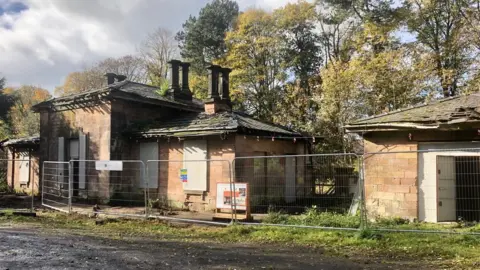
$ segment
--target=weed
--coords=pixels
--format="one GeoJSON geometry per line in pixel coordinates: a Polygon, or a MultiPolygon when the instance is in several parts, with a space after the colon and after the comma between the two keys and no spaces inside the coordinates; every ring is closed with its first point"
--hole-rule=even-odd
{"type": "Polygon", "coordinates": [[[378,240],[382,238],[382,236],[380,233],[373,231],[369,229],[362,229],[357,232],[356,237],[360,239],[365,239],[378,240]]]}
{"type": "Polygon", "coordinates": [[[281,211],[277,211],[279,212],[269,210],[268,214],[263,220],[264,223],[275,224],[288,224],[289,222],[290,216],[286,214],[281,211]]]}

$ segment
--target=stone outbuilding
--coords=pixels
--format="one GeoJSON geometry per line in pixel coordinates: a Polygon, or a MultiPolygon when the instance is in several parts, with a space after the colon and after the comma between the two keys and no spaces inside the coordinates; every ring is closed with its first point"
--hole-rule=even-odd
{"type": "Polygon", "coordinates": [[[32,194],[32,190],[35,195],[40,191],[40,168],[38,151],[39,149],[39,136],[33,136],[29,137],[14,139],[8,139],[0,143],[0,150],[4,151],[5,155],[0,161],[0,173],[1,181],[6,181],[9,190],[18,193],[32,194]]]}
{"type": "MultiPolygon", "coordinates": [[[[162,95],[157,87],[125,80],[125,76],[106,74],[108,85],[104,88],[56,98],[35,105],[34,110],[40,114],[40,142],[39,153],[42,161],[74,161],[73,197],[81,201],[109,203],[113,200],[124,201],[135,200],[134,195],[143,198],[143,189],[147,187],[151,198],[167,201],[171,205],[201,211],[215,208],[216,183],[229,181],[235,168],[230,168],[231,161],[237,156],[308,154],[311,148],[311,141],[301,134],[285,127],[258,120],[247,114],[233,111],[229,95],[229,69],[213,65],[209,67],[209,82],[208,99],[204,101],[193,98],[188,83],[189,63],[172,60],[170,64],[170,89],[162,95]],[[148,180],[143,183],[138,163],[123,162],[123,171],[99,171],[95,166],[95,160],[142,160],[148,171],[148,180]],[[188,182],[180,182],[180,169],[188,169],[188,182]],[[148,160],[163,160],[158,162],[147,163],[148,160]],[[214,163],[206,160],[222,160],[214,163]]],[[[290,173],[279,176],[274,184],[283,185],[289,180],[299,184],[292,187],[296,196],[306,196],[314,185],[307,180],[302,169],[294,174],[290,173]]],[[[287,161],[282,159],[279,166],[294,170],[307,162],[304,157],[287,161]]],[[[235,182],[253,182],[252,170],[244,169],[235,174],[235,182]]],[[[285,196],[285,191],[274,196],[285,196]]],[[[61,182],[67,181],[63,175],[61,182]]]]}
{"type": "Polygon", "coordinates": [[[353,122],[346,126],[348,132],[360,134],[364,140],[365,187],[366,201],[369,214],[377,216],[396,216],[430,222],[456,221],[460,219],[480,221],[480,93],[439,100],[431,103],[383,114],[353,122]]]}

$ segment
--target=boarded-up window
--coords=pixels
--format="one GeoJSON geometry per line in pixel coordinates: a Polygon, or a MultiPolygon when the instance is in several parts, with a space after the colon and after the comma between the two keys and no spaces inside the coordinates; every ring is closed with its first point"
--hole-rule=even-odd
{"type": "Polygon", "coordinates": [[[184,142],[184,169],[187,169],[187,180],[184,184],[184,191],[207,191],[207,160],[206,162],[207,154],[207,144],[205,140],[188,140],[184,142]]]}
{"type": "MultiPolygon", "coordinates": [[[[144,143],[140,143],[140,158],[144,163],[147,168],[148,165],[148,177],[144,178],[148,180],[148,188],[158,188],[158,162],[153,162],[147,163],[147,161],[152,160],[158,160],[158,155],[159,151],[157,142],[148,142],[144,143]]],[[[145,182],[141,180],[140,187],[144,188],[146,187],[145,182]]]]}

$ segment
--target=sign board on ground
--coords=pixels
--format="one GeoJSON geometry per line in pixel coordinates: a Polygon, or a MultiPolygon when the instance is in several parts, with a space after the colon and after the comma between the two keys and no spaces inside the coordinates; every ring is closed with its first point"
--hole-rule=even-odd
{"type": "Polygon", "coordinates": [[[217,183],[217,187],[216,208],[219,209],[232,209],[243,210],[247,210],[248,195],[247,192],[247,183],[235,183],[233,192],[233,184],[227,183],[217,183]]]}
{"type": "Polygon", "coordinates": [[[187,169],[180,169],[180,178],[181,182],[185,182],[184,183],[188,181],[188,176],[187,169]]]}
{"type": "Polygon", "coordinates": [[[117,171],[123,171],[123,162],[121,161],[96,161],[95,164],[96,170],[117,171]]]}

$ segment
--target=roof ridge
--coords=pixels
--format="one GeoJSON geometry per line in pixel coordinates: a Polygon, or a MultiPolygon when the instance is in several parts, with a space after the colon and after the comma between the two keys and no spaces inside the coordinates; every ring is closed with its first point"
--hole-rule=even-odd
{"type": "MultiPolygon", "coordinates": [[[[359,122],[378,118],[403,112],[415,109],[420,108],[431,105],[448,101],[462,97],[466,96],[470,96],[468,95],[459,95],[457,96],[444,98],[436,100],[433,101],[433,102],[416,105],[409,107],[401,109],[399,109],[386,113],[379,114],[356,120],[355,122],[359,122]]],[[[471,94],[469,95],[473,95],[475,94],[471,94]]]]}

